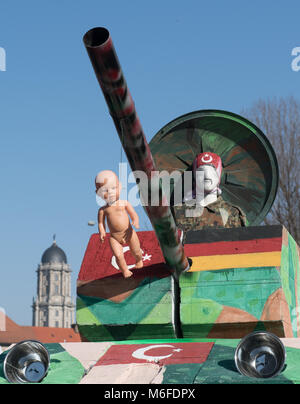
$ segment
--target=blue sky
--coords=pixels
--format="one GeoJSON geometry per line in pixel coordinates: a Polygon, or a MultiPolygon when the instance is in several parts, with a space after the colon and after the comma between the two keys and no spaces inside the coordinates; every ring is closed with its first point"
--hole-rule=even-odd
{"type": "MultiPolygon", "coordinates": [[[[1,260],[0,305],[13,320],[23,325],[31,325],[32,317],[31,304],[36,292],[36,270],[43,251],[52,244],[52,237],[55,232],[58,245],[63,248],[73,271],[72,288],[74,298],[76,279],[89,238],[96,229],[87,225],[88,220],[96,220],[97,210],[93,183],[95,175],[102,169],[118,170],[121,153],[120,142],[82,42],[82,37],[87,30],[96,26],[105,26],[110,32],[148,142],[167,123],[180,115],[200,109],[222,109],[238,113],[258,99],[276,96],[299,96],[300,73],[291,69],[292,49],[300,45],[299,27],[300,1],[272,1],[216,0],[211,2],[200,0],[161,0],[95,1],[47,0],[32,1],[2,0],[0,4],[0,47],[6,51],[6,71],[0,71],[0,102],[1,228],[0,232],[1,260]]],[[[141,230],[150,229],[149,222],[142,210],[138,208],[141,218],[141,230]]]]}

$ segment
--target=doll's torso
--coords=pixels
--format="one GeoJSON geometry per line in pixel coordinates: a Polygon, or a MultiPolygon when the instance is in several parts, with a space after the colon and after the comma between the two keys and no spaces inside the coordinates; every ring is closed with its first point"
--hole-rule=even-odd
{"type": "Polygon", "coordinates": [[[128,214],[126,210],[126,201],[121,201],[119,200],[115,202],[115,203],[104,208],[104,212],[110,232],[113,233],[126,231],[129,228],[130,224],[128,214]]]}

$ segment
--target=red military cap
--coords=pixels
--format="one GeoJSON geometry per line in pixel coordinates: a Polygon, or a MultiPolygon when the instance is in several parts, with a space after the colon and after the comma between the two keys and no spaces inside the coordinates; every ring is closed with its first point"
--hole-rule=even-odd
{"type": "Polygon", "coordinates": [[[200,166],[207,165],[211,165],[216,169],[219,179],[221,179],[222,169],[222,161],[219,155],[216,154],[211,152],[205,152],[197,155],[193,163],[193,170],[196,171],[200,166]]]}

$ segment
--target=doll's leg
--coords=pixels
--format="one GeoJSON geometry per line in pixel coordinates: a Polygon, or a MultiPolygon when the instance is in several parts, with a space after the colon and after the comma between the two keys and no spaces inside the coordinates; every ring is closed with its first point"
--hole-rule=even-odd
{"type": "Polygon", "coordinates": [[[131,240],[130,238],[129,244],[130,250],[136,261],[136,268],[142,268],[143,266],[142,253],[141,251],[139,239],[135,231],[133,229],[131,240]]]}
{"type": "Polygon", "coordinates": [[[122,273],[125,278],[132,276],[132,272],[129,270],[125,260],[123,251],[123,247],[116,239],[111,236],[109,240],[112,251],[116,258],[116,261],[122,273]]]}

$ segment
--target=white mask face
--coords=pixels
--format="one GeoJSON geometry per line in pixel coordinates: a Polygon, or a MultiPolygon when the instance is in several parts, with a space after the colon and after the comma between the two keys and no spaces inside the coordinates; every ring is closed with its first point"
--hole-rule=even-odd
{"type": "Polygon", "coordinates": [[[207,194],[212,192],[213,191],[218,187],[219,183],[219,178],[216,170],[213,166],[209,165],[201,165],[197,170],[197,172],[199,172],[203,174],[196,177],[203,178],[204,184],[203,186],[203,183],[197,183],[200,181],[196,181],[196,191],[199,191],[199,193],[204,186],[204,192],[207,194]]]}

